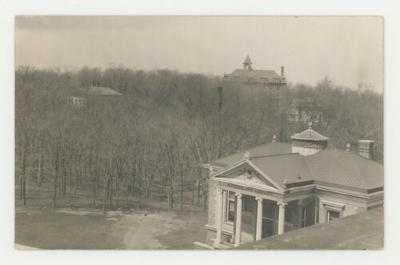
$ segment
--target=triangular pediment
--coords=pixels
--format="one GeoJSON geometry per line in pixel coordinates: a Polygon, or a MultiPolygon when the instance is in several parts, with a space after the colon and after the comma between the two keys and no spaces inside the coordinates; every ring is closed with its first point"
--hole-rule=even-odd
{"type": "Polygon", "coordinates": [[[220,174],[215,175],[215,179],[216,178],[221,181],[244,186],[252,187],[264,189],[266,188],[271,189],[278,189],[277,185],[276,185],[266,177],[264,176],[248,163],[245,162],[241,164],[224,171],[221,171],[220,174]]]}

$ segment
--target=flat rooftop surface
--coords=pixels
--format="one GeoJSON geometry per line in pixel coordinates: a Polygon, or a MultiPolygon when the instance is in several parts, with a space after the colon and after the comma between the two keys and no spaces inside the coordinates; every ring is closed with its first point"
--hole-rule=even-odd
{"type": "Polygon", "coordinates": [[[383,207],[379,207],[362,213],[335,220],[328,223],[319,224],[296,230],[290,231],[281,235],[272,236],[253,243],[242,244],[238,249],[297,249],[302,250],[355,249],[360,250],[369,249],[383,249],[384,239],[384,220],[383,207]]]}

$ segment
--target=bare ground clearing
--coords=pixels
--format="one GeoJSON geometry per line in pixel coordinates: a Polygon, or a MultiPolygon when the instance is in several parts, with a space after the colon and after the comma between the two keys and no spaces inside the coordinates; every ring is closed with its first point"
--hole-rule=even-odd
{"type": "Polygon", "coordinates": [[[202,241],[205,236],[204,227],[206,216],[200,209],[168,210],[144,210],[110,211],[104,216],[100,210],[80,208],[61,208],[56,210],[42,209],[35,207],[17,207],[15,218],[15,243],[42,249],[192,249],[193,241],[202,241]]]}

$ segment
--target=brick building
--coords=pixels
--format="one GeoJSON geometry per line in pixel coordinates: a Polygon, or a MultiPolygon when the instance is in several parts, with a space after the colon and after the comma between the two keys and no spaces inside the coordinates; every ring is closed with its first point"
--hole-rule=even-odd
{"type": "Polygon", "coordinates": [[[263,70],[253,69],[252,64],[253,64],[249,56],[247,55],[243,63],[243,69],[236,69],[230,74],[224,74],[224,81],[227,83],[241,84],[247,87],[259,87],[275,89],[279,90],[283,86],[287,85],[285,76],[284,75],[284,66],[281,67],[281,74],[279,75],[273,70],[263,70]]]}

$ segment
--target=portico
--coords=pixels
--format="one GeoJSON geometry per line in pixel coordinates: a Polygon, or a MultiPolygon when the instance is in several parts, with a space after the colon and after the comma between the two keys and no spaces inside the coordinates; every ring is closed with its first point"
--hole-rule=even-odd
{"type": "Polygon", "coordinates": [[[285,207],[287,203],[281,200],[271,200],[271,197],[264,197],[259,195],[255,196],[251,192],[239,191],[234,189],[218,188],[217,191],[218,204],[216,208],[216,215],[217,219],[216,228],[216,234],[215,247],[223,243],[232,243],[237,246],[244,242],[259,240],[264,237],[276,234],[282,234],[285,230],[285,207]],[[229,195],[233,193],[234,195],[234,207],[233,220],[228,218],[230,214],[229,203],[229,195]],[[224,242],[223,237],[223,231],[225,230],[231,233],[230,242],[224,242]],[[241,238],[245,235],[245,239],[241,238]],[[256,202],[253,205],[252,201],[256,202]]]}

